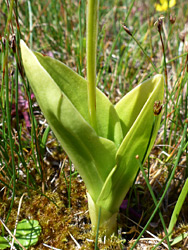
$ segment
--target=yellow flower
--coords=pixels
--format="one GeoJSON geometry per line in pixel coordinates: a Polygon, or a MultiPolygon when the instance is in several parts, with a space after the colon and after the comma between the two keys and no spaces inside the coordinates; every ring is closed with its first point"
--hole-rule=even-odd
{"type": "MultiPolygon", "coordinates": [[[[168,8],[168,0],[160,0],[160,4],[155,4],[155,7],[157,11],[166,11],[168,8]]],[[[169,8],[173,7],[176,3],[176,0],[169,0],[169,8]]]]}

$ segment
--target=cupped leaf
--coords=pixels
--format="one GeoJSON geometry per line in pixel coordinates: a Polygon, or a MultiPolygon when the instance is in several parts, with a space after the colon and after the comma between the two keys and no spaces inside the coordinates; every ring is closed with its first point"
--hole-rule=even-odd
{"type": "Polygon", "coordinates": [[[100,195],[100,199],[97,201],[98,205],[106,208],[108,207],[110,211],[116,212],[125,196],[132,184],[139,168],[138,164],[136,160],[137,154],[143,163],[152,148],[154,142],[160,125],[161,115],[155,116],[154,113],[153,108],[156,101],[160,101],[162,104],[164,92],[164,80],[162,75],[156,75],[155,77],[145,82],[132,91],[135,94],[129,93],[127,97],[125,97],[123,101],[118,108],[118,113],[120,116],[124,128],[130,127],[124,139],[117,152],[116,157],[116,161],[117,167],[114,173],[108,181],[112,184],[111,189],[108,188],[109,184],[106,182],[100,195]],[[128,110],[128,116],[124,115],[122,110],[128,110]],[[134,99],[134,94],[137,97],[134,99]],[[124,107],[123,103],[127,105],[124,107]]]}
{"type": "MultiPolygon", "coordinates": [[[[92,199],[96,200],[107,177],[115,163],[115,156],[117,149],[113,141],[98,136],[95,131],[79,112],[77,108],[72,103],[63,91],[47,71],[40,63],[35,55],[22,42],[21,47],[22,57],[24,66],[27,76],[37,100],[39,105],[51,128],[65,150],[81,175],[92,198],[92,199]]],[[[78,88],[76,93],[80,95],[78,88]]]]}
{"type": "MultiPolygon", "coordinates": [[[[88,101],[87,82],[86,80],[64,64],[59,61],[47,56],[44,56],[38,53],[34,53],[42,66],[49,74],[60,88],[62,92],[66,94],[66,95],[85,120],[89,123],[88,106],[88,101]]],[[[115,142],[116,145],[119,146],[123,138],[122,130],[119,118],[113,106],[107,97],[96,87],[96,105],[97,127],[97,132],[99,136],[106,138],[115,142]]]]}
{"type": "Polygon", "coordinates": [[[160,82],[162,84],[158,87],[162,89],[157,91],[160,91],[162,97],[164,91],[163,82],[163,76],[158,74],[159,75],[156,75],[152,78],[145,81],[126,94],[115,106],[115,108],[117,112],[120,119],[123,131],[123,135],[125,138],[125,136],[137,118],[144,106],[150,96],[154,94],[154,91],[156,87],[160,82]]]}
{"type": "MultiPolygon", "coordinates": [[[[40,226],[38,221],[36,220],[31,220],[23,219],[22,221],[18,222],[16,230],[15,238],[18,240],[21,245],[27,249],[36,244],[37,243],[42,230],[41,231],[41,226],[40,226]]],[[[9,235],[6,240],[4,237],[0,237],[0,249],[5,249],[10,248],[10,247],[12,240],[11,236],[9,235]]],[[[16,247],[16,249],[22,249],[22,248],[15,240],[14,244],[16,247]]],[[[12,233],[14,233],[13,231],[12,233]]]]}
{"type": "MultiPolygon", "coordinates": [[[[41,233],[41,226],[40,226],[38,221],[36,220],[29,220],[25,219],[21,221],[20,221],[17,226],[16,233],[15,237],[22,245],[23,246],[27,249],[33,245],[35,245],[38,241],[38,239],[41,233]]],[[[17,247],[21,249],[21,248],[16,242],[14,243],[18,246],[17,247]]]]}

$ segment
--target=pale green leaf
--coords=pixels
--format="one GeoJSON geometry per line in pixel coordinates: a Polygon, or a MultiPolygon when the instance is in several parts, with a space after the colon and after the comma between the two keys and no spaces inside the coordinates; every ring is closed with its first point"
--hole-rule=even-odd
{"type": "MultiPolygon", "coordinates": [[[[125,136],[137,118],[144,106],[150,96],[153,92],[156,87],[156,84],[162,82],[163,80],[163,76],[161,75],[157,75],[152,78],[145,81],[126,94],[116,105],[115,108],[117,112],[120,119],[123,130],[123,134],[124,138],[125,136]]],[[[158,91],[160,92],[161,89],[161,97],[164,92],[164,88],[161,84],[158,91]]]]}
{"type": "Polygon", "coordinates": [[[59,87],[57,84],[39,62],[34,54],[23,44],[22,44],[21,48],[24,67],[28,78],[39,105],[50,126],[50,127],[76,167],[83,179],[87,187],[88,191],[94,200],[96,200],[107,177],[115,163],[115,155],[117,150],[114,142],[98,136],[95,131],[83,117],[69,99],[59,87]]]}
{"type": "MultiPolygon", "coordinates": [[[[153,78],[142,84],[129,93],[127,97],[124,97],[124,101],[117,107],[124,129],[124,134],[128,126],[129,128],[124,139],[117,152],[116,159],[117,168],[113,175],[109,178],[109,182],[113,184],[109,193],[108,198],[104,199],[104,197],[101,193],[101,198],[98,202],[101,206],[108,207],[115,212],[117,211],[122,201],[132,184],[139,168],[139,167],[135,158],[137,154],[142,163],[149,153],[152,147],[156,137],[160,124],[161,114],[155,117],[154,115],[153,108],[155,101],[163,101],[164,89],[164,83],[163,76],[158,75],[153,78]],[[128,110],[128,115],[124,115],[123,110],[128,110]],[[133,96],[131,92],[133,92],[133,96]]],[[[103,189],[103,192],[108,192],[103,189]]],[[[106,185],[108,189],[108,185],[106,184],[106,185]]]]}
{"type": "MultiPolygon", "coordinates": [[[[36,52],[35,54],[40,63],[53,79],[62,91],[69,99],[85,120],[89,123],[88,104],[87,81],[75,72],[69,68],[64,64],[50,57],[44,56],[36,52]]],[[[106,138],[115,142],[116,145],[119,146],[123,138],[122,130],[119,118],[113,106],[107,97],[97,88],[96,91],[96,105],[97,127],[97,132],[99,136],[106,138]]]]}

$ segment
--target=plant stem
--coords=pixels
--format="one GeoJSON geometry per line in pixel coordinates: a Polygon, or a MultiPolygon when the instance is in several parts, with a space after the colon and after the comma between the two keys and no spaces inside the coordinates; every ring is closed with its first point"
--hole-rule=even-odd
{"type": "Polygon", "coordinates": [[[98,12],[99,0],[88,0],[87,13],[87,33],[86,37],[87,45],[86,49],[88,50],[86,51],[87,57],[87,72],[88,92],[88,107],[90,119],[91,124],[94,129],[97,130],[96,113],[96,52],[97,46],[98,16],[98,12]]]}

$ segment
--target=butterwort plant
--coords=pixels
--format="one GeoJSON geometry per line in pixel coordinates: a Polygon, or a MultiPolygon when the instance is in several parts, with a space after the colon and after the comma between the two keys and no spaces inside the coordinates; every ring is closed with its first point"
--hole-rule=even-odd
{"type": "Polygon", "coordinates": [[[161,115],[160,111],[164,93],[164,81],[163,76],[158,74],[139,85],[123,97],[116,105],[112,105],[108,98],[96,87],[96,61],[98,17],[99,0],[88,0],[87,7],[87,28],[86,40],[87,44],[86,48],[87,64],[87,79],[85,79],[61,62],[50,57],[35,53],[30,50],[22,40],[21,43],[21,51],[23,63],[27,77],[41,109],[55,135],[68,155],[83,179],[87,189],[88,204],[93,232],[95,233],[98,224],[99,210],[100,216],[99,229],[108,236],[115,232],[117,228],[117,213],[122,202],[129,189],[133,184],[135,178],[139,168],[137,157],[143,163],[149,154],[153,145],[160,125],[161,115]]]}

